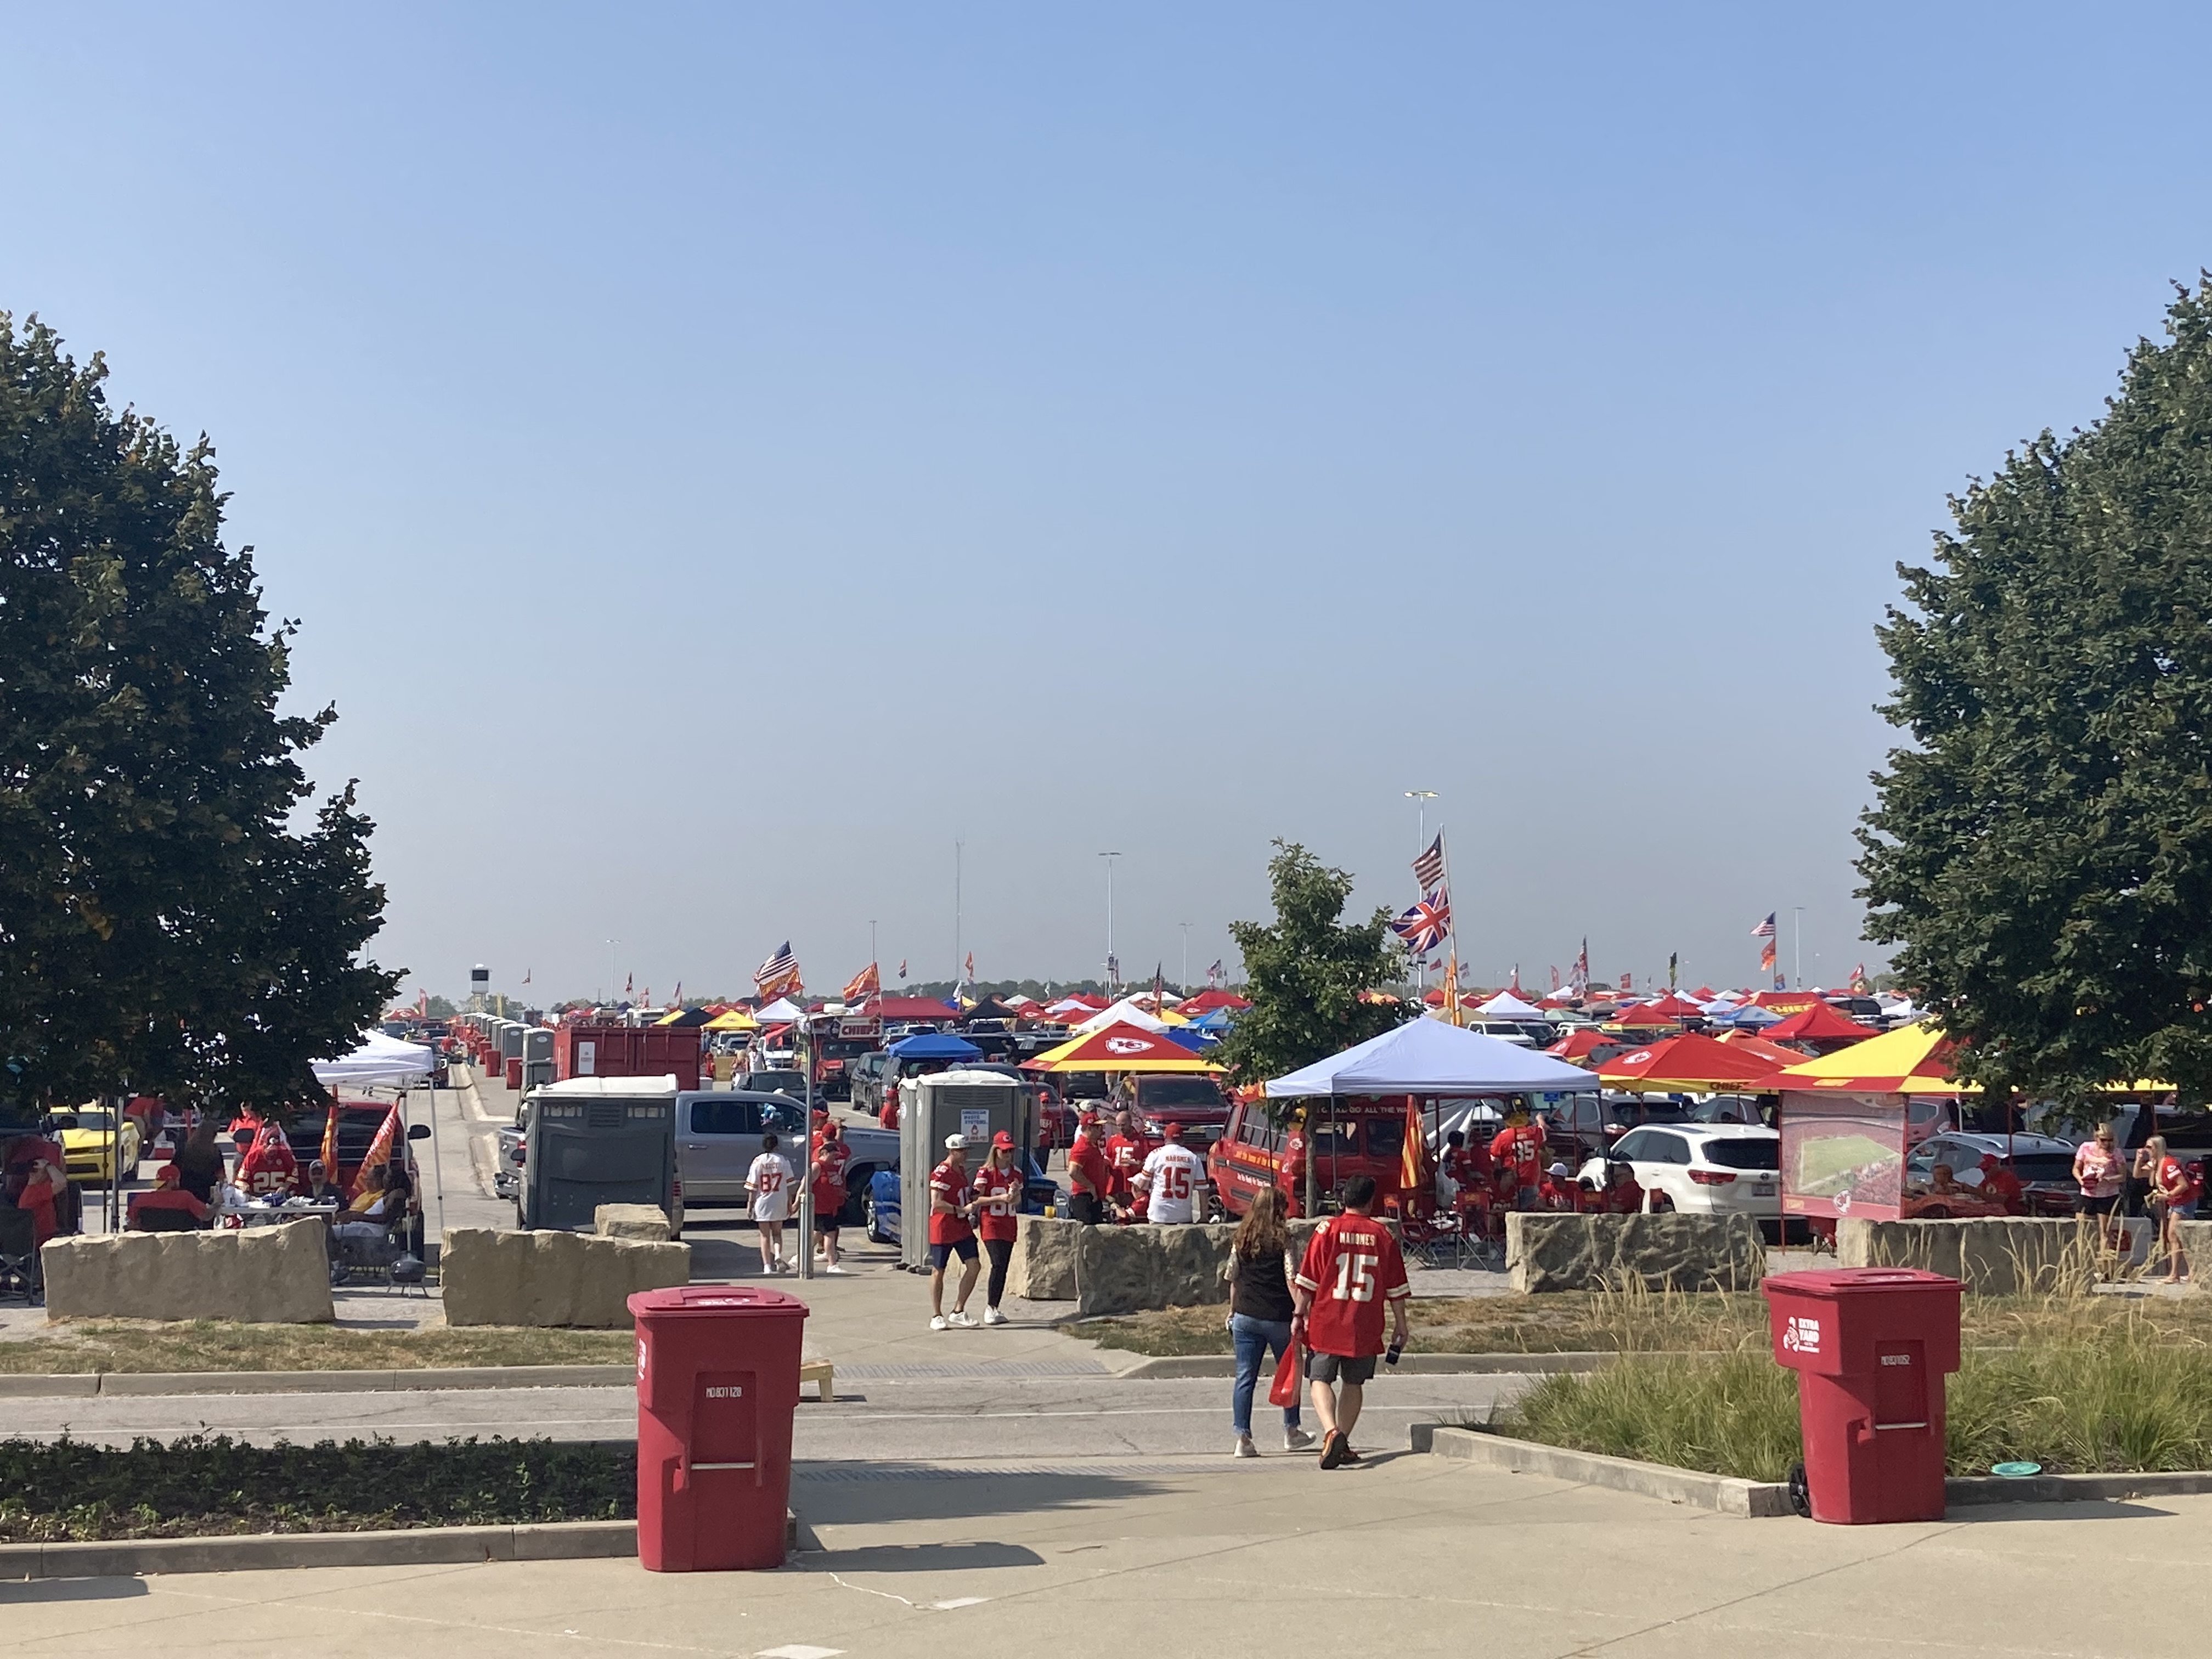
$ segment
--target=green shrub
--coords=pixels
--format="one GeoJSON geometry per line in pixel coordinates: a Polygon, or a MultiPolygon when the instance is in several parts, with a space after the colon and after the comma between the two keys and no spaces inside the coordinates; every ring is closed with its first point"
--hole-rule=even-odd
{"type": "Polygon", "coordinates": [[[258,1447],[221,1436],[192,1436],[166,1443],[143,1438],[124,1449],[74,1442],[0,1441],[0,1541],[40,1541],[268,1532],[342,1531],[464,1524],[505,1524],[635,1517],[635,1455],[626,1447],[538,1440],[472,1439],[402,1444],[383,1440],[258,1447]]]}

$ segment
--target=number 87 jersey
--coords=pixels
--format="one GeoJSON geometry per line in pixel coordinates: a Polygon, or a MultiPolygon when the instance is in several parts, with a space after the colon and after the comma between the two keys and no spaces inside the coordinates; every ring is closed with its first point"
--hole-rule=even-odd
{"type": "Polygon", "coordinates": [[[1316,1352],[1348,1358],[1366,1358],[1384,1352],[1385,1303],[1409,1296],[1410,1289],[1399,1244],[1386,1229],[1373,1218],[1347,1212],[1330,1218],[1310,1237],[1295,1284],[1314,1296],[1307,1326],[1307,1343],[1316,1352]]]}

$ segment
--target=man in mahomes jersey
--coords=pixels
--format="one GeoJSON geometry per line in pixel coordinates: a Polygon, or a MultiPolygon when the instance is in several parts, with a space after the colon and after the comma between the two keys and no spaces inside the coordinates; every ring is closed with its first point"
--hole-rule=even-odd
{"type": "Polygon", "coordinates": [[[1305,1371],[1315,1410],[1324,1431],[1320,1466],[1326,1470],[1359,1462],[1349,1438],[1360,1414],[1364,1384],[1373,1376],[1376,1358],[1383,1353],[1384,1305],[1389,1305],[1394,1345],[1401,1348],[1407,1336],[1407,1302],[1411,1291],[1397,1240],[1370,1214],[1376,1190],[1373,1177],[1362,1174],[1348,1177],[1341,1189],[1343,1210],[1315,1230],[1293,1283],[1296,1302],[1291,1339],[1306,1351],[1305,1371]]]}

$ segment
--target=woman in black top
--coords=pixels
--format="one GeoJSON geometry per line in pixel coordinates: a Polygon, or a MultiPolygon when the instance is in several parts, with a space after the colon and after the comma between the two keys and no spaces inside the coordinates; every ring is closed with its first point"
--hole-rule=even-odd
{"type": "Polygon", "coordinates": [[[227,1164],[217,1140],[218,1122],[214,1112],[203,1109],[203,1115],[172,1160],[178,1186],[207,1205],[214,1203],[216,1189],[227,1177],[227,1164]]]}
{"type": "MultiPolygon", "coordinates": [[[[1257,1193],[1233,1240],[1229,1263],[1231,1312],[1228,1322],[1237,1364],[1232,1394],[1233,1456],[1243,1458],[1259,1455],[1251,1437],[1251,1411],[1261,1363],[1271,1352],[1278,1361],[1289,1346],[1294,1303],[1290,1284],[1289,1247],[1283,1197],[1269,1187],[1257,1193]]],[[[1285,1450],[1300,1451],[1312,1444],[1312,1437],[1302,1430],[1297,1404],[1284,1407],[1285,1450]]]]}

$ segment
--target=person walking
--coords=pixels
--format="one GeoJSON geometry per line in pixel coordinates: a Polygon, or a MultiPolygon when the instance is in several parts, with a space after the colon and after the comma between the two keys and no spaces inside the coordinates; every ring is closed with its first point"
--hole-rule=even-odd
{"type": "Polygon", "coordinates": [[[1342,1210],[1316,1228],[1294,1279],[1295,1304],[1291,1335],[1306,1352],[1305,1371],[1315,1410],[1323,1431],[1321,1468],[1328,1470],[1360,1461],[1350,1443],[1364,1401],[1364,1387],[1373,1376],[1376,1358],[1383,1353],[1383,1305],[1389,1307],[1393,1344],[1401,1349],[1408,1334],[1406,1304],[1411,1291],[1398,1243],[1372,1216],[1376,1186],[1373,1177],[1361,1173],[1346,1178],[1340,1190],[1342,1210]]]}
{"type": "Polygon", "coordinates": [[[2080,1190],[2077,1214],[2100,1217],[2101,1248],[2118,1253],[2124,1240],[2117,1212],[2124,1188],[2124,1165],[2118,1151],[2114,1129],[2109,1122],[2099,1127],[2094,1138],[2077,1147],[2072,1169],[2080,1190]]]}
{"type": "Polygon", "coordinates": [[[966,1139],[957,1132],[945,1139],[946,1157],[931,1171],[928,1232],[931,1272],[932,1329],[973,1328],[977,1323],[965,1310],[981,1268],[972,1218],[976,1206],[969,1195],[969,1180],[965,1163],[966,1139]],[[953,1312],[948,1316],[942,1309],[945,1267],[956,1255],[963,1264],[953,1312]]]}
{"type": "Polygon", "coordinates": [[[1070,1190],[1070,1214],[1076,1222],[1096,1225],[1106,1219],[1108,1200],[1111,1185],[1111,1167],[1102,1147],[1098,1119],[1094,1114],[1085,1114],[1080,1120],[1067,1158],[1070,1190]]]}
{"type": "Polygon", "coordinates": [[[848,1200],[846,1176],[852,1152],[838,1121],[824,1114],[821,1117],[811,1162],[811,1187],[814,1231],[827,1274],[846,1275],[839,1259],[841,1213],[848,1200]]]}
{"type": "Polygon", "coordinates": [[[763,1273],[771,1275],[788,1270],[782,1256],[782,1234],[797,1177],[787,1158],[779,1152],[780,1136],[773,1131],[763,1134],[762,1149],[749,1168],[744,1184],[756,1226],[763,1273]]]}
{"type": "MultiPolygon", "coordinates": [[[[1232,1240],[1228,1266],[1231,1310],[1227,1322],[1237,1363],[1232,1393],[1233,1456],[1244,1459],[1259,1455],[1251,1434],[1251,1413],[1262,1363],[1271,1355],[1279,1361],[1290,1348],[1291,1322],[1296,1311],[1284,1199],[1270,1187],[1256,1193],[1232,1240]]],[[[1302,1427],[1300,1408],[1295,1401],[1283,1409],[1285,1451],[1298,1452],[1313,1445],[1313,1437],[1302,1427]]]]}
{"type": "Polygon", "coordinates": [[[973,1185],[977,1227],[989,1265],[983,1323],[990,1327],[1007,1322],[1000,1307],[1011,1258],[1018,1230],[1018,1214],[1024,1191],[1024,1176],[1016,1165],[1016,1142],[1010,1132],[1000,1131],[994,1136],[990,1152],[975,1175],[973,1185]]]}
{"type": "Polygon", "coordinates": [[[1149,1154],[1132,1183],[1143,1202],[1147,1221],[1160,1224],[1188,1224],[1196,1219],[1196,1202],[1204,1176],[1204,1162],[1182,1142],[1182,1125],[1171,1121],[1164,1127],[1164,1143],[1149,1154]]]}
{"type": "Polygon", "coordinates": [[[2158,1244],[2167,1265],[2166,1284],[2179,1284],[2187,1271],[2187,1264],[2179,1240],[2177,1221],[2190,1215],[2201,1192],[2201,1182],[2188,1164],[2170,1155],[2165,1136],[2154,1134],[2139,1151],[2136,1161],[2136,1175],[2148,1182],[2148,1206],[2158,1227],[2158,1244]]]}

